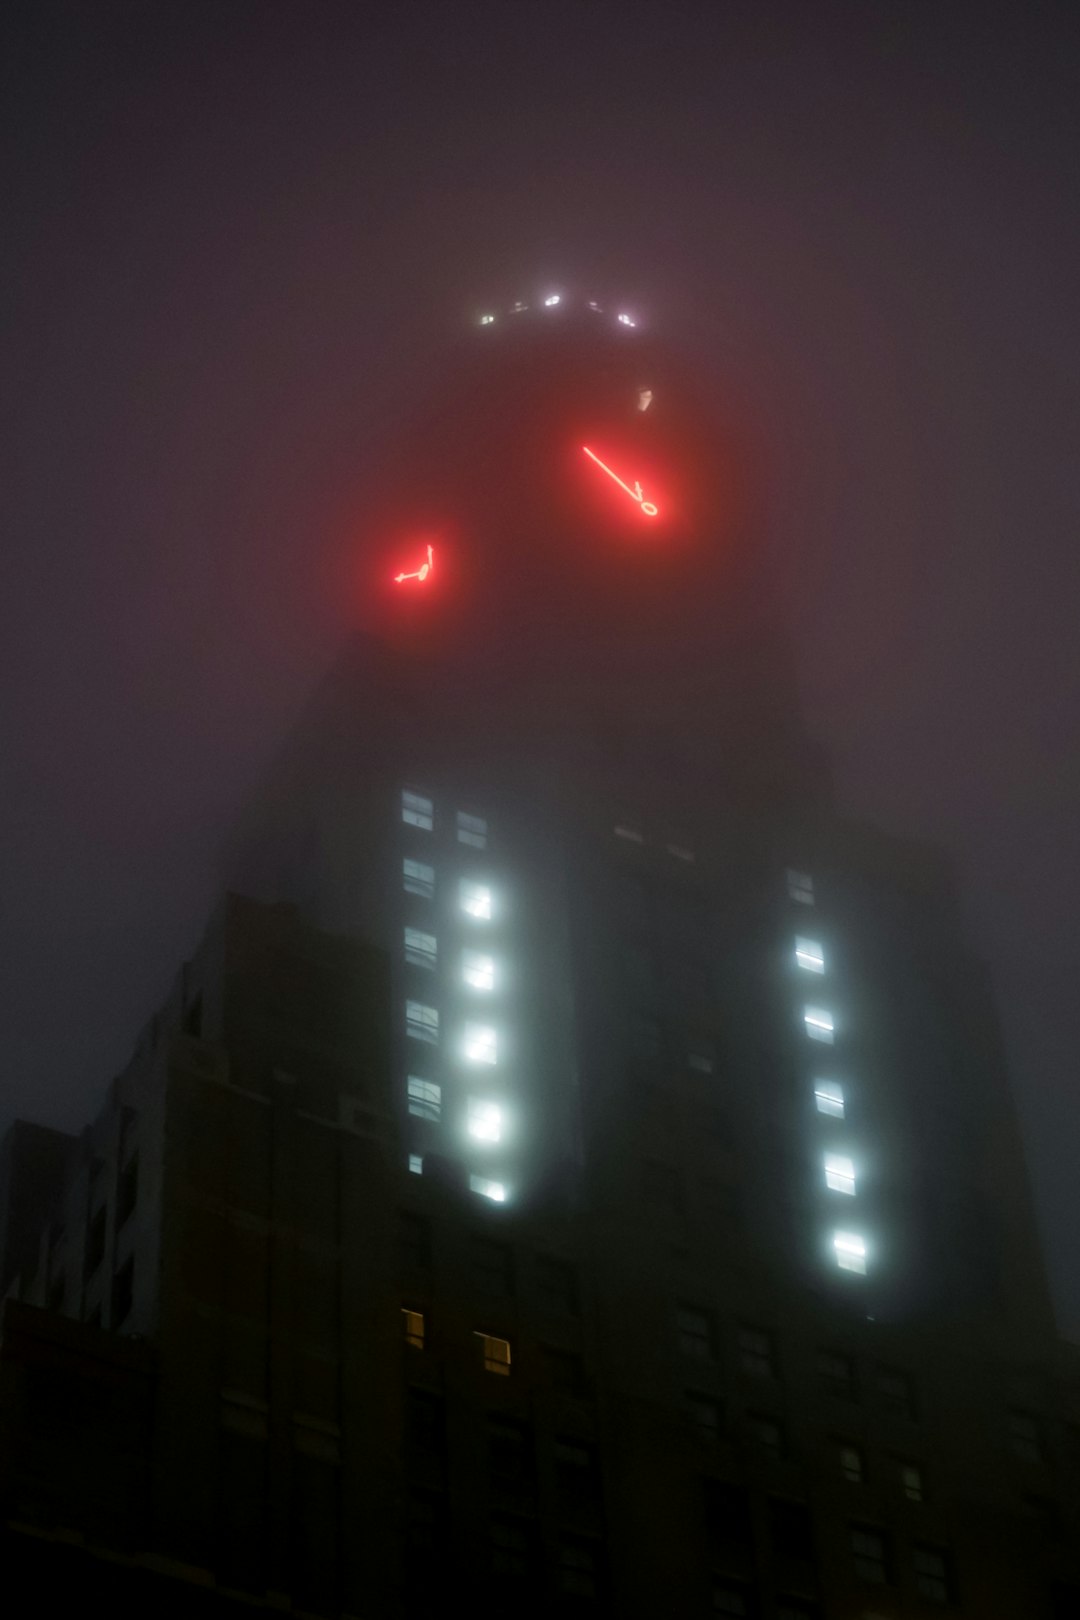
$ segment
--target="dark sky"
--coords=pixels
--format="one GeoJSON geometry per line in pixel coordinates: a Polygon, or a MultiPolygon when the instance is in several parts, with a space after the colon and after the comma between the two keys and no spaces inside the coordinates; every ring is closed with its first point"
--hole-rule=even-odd
{"type": "Polygon", "coordinates": [[[627,302],[657,331],[697,332],[704,362],[740,372],[775,434],[769,567],[794,616],[808,719],[832,752],[844,804],[897,830],[944,841],[960,858],[972,931],[993,967],[1061,1321],[1080,1333],[1078,863],[1080,677],[1077,436],[1080,359],[1080,11],[1068,4],[728,4],[721,0],[451,0],[21,4],[7,4],[0,27],[3,152],[0,625],[0,1031],[4,1056],[0,1125],[17,1113],[73,1128],[84,1121],[195,938],[212,898],[215,849],[237,805],[350,625],[348,560],[363,537],[364,464],[452,335],[482,310],[553,286],[627,302]]]}

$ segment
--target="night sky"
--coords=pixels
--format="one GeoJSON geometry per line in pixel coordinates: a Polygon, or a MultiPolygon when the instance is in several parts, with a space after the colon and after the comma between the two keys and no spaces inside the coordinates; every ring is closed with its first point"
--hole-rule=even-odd
{"type": "Polygon", "coordinates": [[[992,965],[1062,1326],[1080,1335],[1080,1188],[1079,733],[1080,11],[1071,5],[737,4],[684,0],[449,0],[11,4],[0,23],[3,148],[0,623],[0,1127],[19,1114],[78,1129],[196,939],[215,894],[215,854],[233,815],[357,616],[352,564],[364,539],[364,478],[381,441],[479,311],[554,288],[631,307],[653,331],[691,339],[716,375],[735,374],[772,434],[768,567],[794,621],[807,718],[832,753],[842,804],[895,830],[943,842],[958,856],[972,934],[992,965]]]}

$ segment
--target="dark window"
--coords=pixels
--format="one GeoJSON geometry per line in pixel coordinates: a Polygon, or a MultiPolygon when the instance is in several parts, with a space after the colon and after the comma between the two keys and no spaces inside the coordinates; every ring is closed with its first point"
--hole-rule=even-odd
{"type": "Polygon", "coordinates": [[[770,1414],[750,1414],[748,1421],[757,1443],[762,1452],[773,1459],[780,1459],[785,1455],[786,1449],[784,1429],[780,1420],[770,1414]]]}
{"type": "Polygon", "coordinates": [[[721,1434],[723,1425],[723,1411],[721,1402],[710,1396],[689,1391],[685,1397],[685,1405],[692,1431],[698,1438],[710,1444],[715,1443],[721,1434]]]}
{"type": "Polygon", "coordinates": [[[1009,1414],[1009,1434],[1012,1452],[1017,1459],[1026,1463],[1039,1464],[1043,1461],[1043,1450],[1038,1419],[1034,1415],[1014,1409],[1009,1414]]]}
{"type": "Polygon", "coordinates": [[[408,1443],[414,1452],[430,1456],[441,1456],[444,1444],[444,1426],[443,1403],[440,1397],[427,1390],[411,1388],[406,1391],[406,1434],[408,1443]]]}
{"type": "Polygon", "coordinates": [[[49,1310],[58,1313],[63,1311],[66,1289],[66,1279],[64,1271],[60,1271],[52,1280],[49,1293],[49,1310]]]}
{"type": "Polygon", "coordinates": [[[723,1581],[714,1583],[712,1594],[712,1612],[718,1616],[732,1617],[732,1620],[754,1620],[759,1613],[756,1594],[753,1588],[746,1584],[723,1581]]]}
{"type": "Polygon", "coordinates": [[[600,1593],[600,1549],[595,1543],[584,1538],[563,1536],[559,1546],[559,1586],[564,1593],[587,1598],[595,1598],[600,1593]]]}
{"type": "Polygon", "coordinates": [[[885,1531],[875,1527],[852,1524],[850,1528],[850,1541],[856,1574],[864,1581],[874,1584],[888,1584],[891,1578],[888,1541],[885,1531]]]}
{"type": "Polygon", "coordinates": [[[136,1154],[121,1172],[118,1184],[116,1212],[116,1225],[119,1230],[135,1210],[138,1192],[138,1158],[136,1154]]]}
{"type": "Polygon", "coordinates": [[[631,1036],[634,1056],[639,1059],[652,1061],[660,1057],[663,1044],[661,1025],[653,1016],[637,1015],[632,1020],[631,1036]]]}
{"type": "Polygon", "coordinates": [[[133,1303],[135,1262],[132,1255],[116,1275],[113,1282],[112,1297],[111,1325],[114,1330],[123,1325],[131,1311],[133,1303]]]}
{"type": "Polygon", "coordinates": [[[781,1595],[777,1600],[777,1620],[821,1620],[821,1610],[817,1604],[805,1598],[781,1595]]]}
{"type": "Polygon", "coordinates": [[[571,1512],[596,1507],[600,1496],[600,1479],[595,1450],[592,1446],[576,1440],[556,1439],[554,1449],[556,1485],[561,1505],[571,1512]]]}
{"type": "Polygon", "coordinates": [[[98,1268],[104,1259],[106,1238],[106,1210],[103,1205],[95,1213],[90,1221],[85,1261],[85,1274],[88,1279],[98,1268]]]}
{"type": "Polygon", "coordinates": [[[511,1246],[493,1239],[475,1237],[472,1242],[472,1257],[474,1278],[480,1287],[486,1291],[501,1294],[510,1295],[514,1293],[514,1258],[511,1246]]]}
{"type": "Polygon", "coordinates": [[[542,1351],[552,1386],[562,1394],[576,1398],[586,1394],[586,1382],[582,1357],[576,1353],[545,1346],[542,1351]]]}
{"type": "Polygon", "coordinates": [[[185,1011],[183,1019],[183,1029],[185,1034],[195,1038],[201,1038],[203,1025],[203,1002],[201,992],[192,1000],[185,1011]]]}
{"type": "Polygon", "coordinates": [[[857,1400],[858,1393],[855,1362],[852,1357],[844,1353],[828,1349],[822,1349],[817,1352],[817,1370],[819,1379],[824,1390],[835,1398],[850,1400],[857,1400]]]}
{"type": "Polygon", "coordinates": [[[135,1109],[125,1105],[121,1111],[118,1158],[121,1163],[125,1162],[135,1138],[138,1117],[135,1109]]]}
{"type": "Polygon", "coordinates": [[[711,1315],[707,1312],[690,1306],[678,1306],[676,1315],[679,1348],[683,1355],[693,1359],[706,1360],[715,1360],[716,1351],[714,1330],[711,1315]]]}
{"type": "Polygon", "coordinates": [[[402,1265],[405,1269],[421,1270],[430,1268],[432,1261],[430,1221],[425,1217],[411,1212],[402,1211],[399,1215],[399,1240],[402,1265]]]}
{"type": "Polygon", "coordinates": [[[946,1605],[954,1601],[950,1554],[943,1548],[917,1544],[912,1550],[912,1557],[917,1589],[924,1600],[932,1604],[946,1605]]]}
{"type": "Polygon", "coordinates": [[[87,1319],[87,1325],[95,1329],[101,1329],[102,1317],[101,1306],[97,1305],[91,1314],[87,1319]]]}
{"type": "Polygon", "coordinates": [[[533,1478],[533,1441],[528,1425],[509,1418],[490,1416],[487,1425],[489,1470],[493,1480],[520,1485],[529,1483],[533,1478]]]}
{"type": "Polygon", "coordinates": [[[499,1517],[492,1519],[489,1532],[490,1542],[491,1566],[494,1573],[505,1578],[523,1578],[529,1574],[533,1563],[533,1538],[531,1526],[525,1521],[508,1517],[499,1517]]]}
{"type": "Polygon", "coordinates": [[[407,1545],[409,1557],[407,1565],[412,1581],[425,1576],[442,1580],[444,1572],[439,1568],[446,1544],[446,1505],[441,1492],[414,1490],[409,1493],[407,1509],[407,1545]]]}
{"type": "Polygon", "coordinates": [[[779,1557],[808,1563],[813,1562],[815,1556],[814,1541],[810,1513],[806,1503],[777,1499],[772,1499],[769,1504],[771,1538],[774,1551],[779,1557]]]}
{"type": "Polygon", "coordinates": [[[681,1213],[682,1207],[681,1181],[677,1170],[666,1164],[651,1160],[645,1162],[642,1168],[642,1189],[645,1200],[652,1206],[673,1213],[681,1213]]]}
{"type": "Polygon", "coordinates": [[[840,1471],[844,1479],[853,1484],[863,1484],[865,1476],[865,1464],[862,1449],[850,1441],[840,1440],[837,1444],[840,1471]]]}
{"type": "Polygon", "coordinates": [[[925,1480],[924,1471],[921,1465],[900,1459],[897,1463],[900,1484],[904,1494],[909,1500],[920,1503],[926,1501],[925,1480]]]}
{"type": "Polygon", "coordinates": [[[913,1421],[917,1417],[913,1383],[907,1374],[895,1369],[879,1368],[876,1375],[876,1384],[879,1403],[883,1409],[897,1416],[913,1421]]]}
{"type": "Polygon", "coordinates": [[[753,1377],[772,1378],[776,1376],[775,1354],[772,1335],[763,1330],[745,1326],[739,1329],[738,1341],[739,1345],[740,1365],[743,1372],[753,1377]]]}
{"type": "Polygon", "coordinates": [[[655,960],[652,952],[639,945],[630,943],[626,945],[623,952],[624,971],[635,1005],[653,1006],[657,999],[657,976],[655,960]]]}
{"type": "Polygon", "coordinates": [[[706,1527],[715,1552],[719,1556],[751,1556],[753,1551],[753,1529],[747,1493],[742,1487],[707,1478],[703,1483],[704,1489],[706,1527]]]}
{"type": "Polygon", "coordinates": [[[576,1316],[579,1310],[577,1276],[574,1267],[563,1261],[549,1257],[536,1256],[536,1279],[541,1302],[546,1310],[576,1316]]]}

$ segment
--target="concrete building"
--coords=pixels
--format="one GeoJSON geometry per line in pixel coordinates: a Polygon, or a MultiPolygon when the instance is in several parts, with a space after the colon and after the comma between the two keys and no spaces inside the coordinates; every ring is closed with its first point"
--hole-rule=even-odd
{"type": "MultiPolygon", "coordinates": [[[[1080,1363],[1056,1337],[987,978],[963,931],[944,858],[841,818],[801,722],[774,584],[761,570],[762,467],[734,413],[704,412],[681,366],[616,317],[559,303],[486,321],[429,411],[396,432],[370,482],[358,634],[243,817],[228,850],[222,911],[92,1127],[65,1151],[44,1206],[6,1223],[1,1397],[10,1455],[31,1455],[40,1415],[19,1369],[60,1367],[85,1390],[110,1367],[128,1466],[98,1495],[85,1423],[71,1489],[49,1492],[18,1467],[0,1472],[8,1532],[111,1552],[168,1607],[235,1603],[351,1617],[484,1612],[895,1620],[944,1612],[1051,1620],[1080,1614],[1080,1363]]],[[[3,1161],[6,1186],[27,1185],[23,1130],[3,1161]]]]}

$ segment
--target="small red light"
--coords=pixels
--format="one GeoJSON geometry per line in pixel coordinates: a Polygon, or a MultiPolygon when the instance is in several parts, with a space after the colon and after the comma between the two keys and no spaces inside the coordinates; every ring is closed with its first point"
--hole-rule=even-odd
{"type": "Polygon", "coordinates": [[[425,581],[432,572],[433,564],[433,546],[429,543],[426,547],[426,559],[417,570],[409,572],[402,572],[394,575],[394,583],[400,583],[410,580],[425,581]]]}

